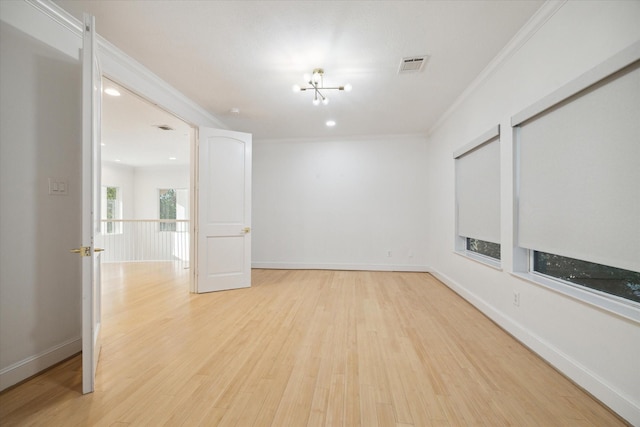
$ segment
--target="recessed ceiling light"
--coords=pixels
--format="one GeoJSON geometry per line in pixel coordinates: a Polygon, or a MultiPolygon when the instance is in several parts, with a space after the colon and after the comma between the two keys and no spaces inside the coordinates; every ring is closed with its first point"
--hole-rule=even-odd
{"type": "Polygon", "coordinates": [[[104,90],[104,94],[105,93],[111,96],[116,96],[116,97],[121,95],[119,91],[114,88],[109,87],[104,90]]]}
{"type": "Polygon", "coordinates": [[[169,160],[176,160],[176,157],[169,157],[169,160]]]}
{"type": "Polygon", "coordinates": [[[326,126],[331,127],[332,127],[336,125],[336,122],[333,120],[329,120],[326,122],[326,126]]]}
{"type": "Polygon", "coordinates": [[[106,144],[105,143],[101,143],[101,146],[106,146],[106,144]]]}
{"type": "Polygon", "coordinates": [[[119,159],[115,159],[116,162],[121,162],[121,160],[119,159]]]}

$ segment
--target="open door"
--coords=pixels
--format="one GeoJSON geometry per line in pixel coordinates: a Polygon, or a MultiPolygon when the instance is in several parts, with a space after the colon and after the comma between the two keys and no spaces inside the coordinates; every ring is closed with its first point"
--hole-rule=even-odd
{"type": "Polygon", "coordinates": [[[101,294],[100,273],[101,251],[99,247],[101,243],[100,202],[100,143],[101,73],[97,58],[95,27],[95,20],[93,16],[84,14],[82,64],[83,69],[82,106],[83,115],[82,132],[82,247],[78,250],[82,256],[82,358],[83,394],[94,392],[95,375],[100,348],[101,294]]]}
{"type": "Polygon", "coordinates": [[[249,287],[251,283],[251,167],[252,139],[250,134],[200,127],[197,149],[196,218],[196,248],[195,292],[200,293],[249,287]]]}

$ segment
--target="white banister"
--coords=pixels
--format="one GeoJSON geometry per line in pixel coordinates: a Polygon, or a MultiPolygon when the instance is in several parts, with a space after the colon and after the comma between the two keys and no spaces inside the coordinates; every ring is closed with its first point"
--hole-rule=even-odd
{"type": "Polygon", "coordinates": [[[104,250],[102,257],[103,262],[154,261],[189,261],[189,220],[102,220],[102,230],[104,250]]]}

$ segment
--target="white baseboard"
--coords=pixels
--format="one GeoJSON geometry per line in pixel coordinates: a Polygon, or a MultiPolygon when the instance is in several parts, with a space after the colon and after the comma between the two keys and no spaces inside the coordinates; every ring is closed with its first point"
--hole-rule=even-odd
{"type": "Polygon", "coordinates": [[[436,271],[431,270],[431,274],[473,305],[502,328],[565,375],[631,424],[640,426],[640,408],[631,396],[627,396],[621,393],[596,374],[549,343],[488,303],[449,277],[436,271]]]}
{"type": "Polygon", "coordinates": [[[82,342],[80,338],[74,338],[47,350],[37,355],[29,357],[0,370],[0,391],[1,391],[26,379],[81,351],[82,347],[82,342]]]}
{"type": "Polygon", "coordinates": [[[382,264],[336,264],[314,263],[277,262],[252,262],[252,268],[261,269],[284,269],[327,270],[342,270],[365,271],[391,271],[414,272],[429,272],[428,266],[422,265],[404,265],[382,264]]]}

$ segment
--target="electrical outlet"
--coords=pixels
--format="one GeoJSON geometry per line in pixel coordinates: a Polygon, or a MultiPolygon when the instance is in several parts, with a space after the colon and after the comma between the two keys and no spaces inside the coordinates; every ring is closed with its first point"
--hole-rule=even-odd
{"type": "Polygon", "coordinates": [[[518,291],[514,291],[513,296],[513,304],[518,307],[520,304],[520,294],[518,291]]]}

